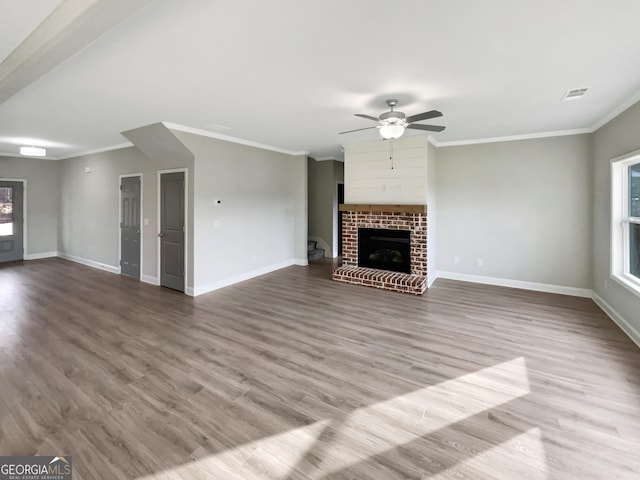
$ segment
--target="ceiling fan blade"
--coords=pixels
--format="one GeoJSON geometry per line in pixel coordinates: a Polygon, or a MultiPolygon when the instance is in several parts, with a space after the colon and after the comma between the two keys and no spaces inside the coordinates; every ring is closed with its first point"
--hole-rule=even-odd
{"type": "Polygon", "coordinates": [[[352,130],[341,132],[339,132],[339,134],[343,134],[350,133],[363,130],[372,129],[377,128],[377,126],[372,126],[374,127],[368,127],[352,130]]]}
{"type": "Polygon", "coordinates": [[[442,131],[447,127],[443,126],[427,125],[417,124],[411,124],[406,127],[408,129],[412,129],[440,132],[442,131]]]}
{"type": "Polygon", "coordinates": [[[378,118],[369,115],[363,114],[353,114],[356,116],[367,119],[372,120],[378,122],[378,118]]]}
{"type": "Polygon", "coordinates": [[[411,123],[419,121],[424,120],[440,117],[444,114],[436,110],[432,110],[430,111],[419,114],[413,115],[406,118],[407,122],[411,123]]]}

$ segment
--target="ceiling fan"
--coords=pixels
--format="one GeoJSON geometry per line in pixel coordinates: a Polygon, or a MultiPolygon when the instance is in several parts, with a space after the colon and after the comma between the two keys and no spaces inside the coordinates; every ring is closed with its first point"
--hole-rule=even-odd
{"type": "Polygon", "coordinates": [[[440,117],[443,115],[440,111],[434,110],[406,117],[404,112],[394,111],[394,107],[398,104],[398,99],[387,99],[386,104],[390,107],[390,111],[382,114],[377,118],[366,114],[354,114],[356,116],[379,122],[376,126],[363,128],[341,132],[339,134],[344,134],[369,129],[378,128],[383,139],[396,139],[403,135],[405,129],[410,129],[440,132],[444,130],[444,126],[427,125],[415,123],[424,120],[440,117]]]}

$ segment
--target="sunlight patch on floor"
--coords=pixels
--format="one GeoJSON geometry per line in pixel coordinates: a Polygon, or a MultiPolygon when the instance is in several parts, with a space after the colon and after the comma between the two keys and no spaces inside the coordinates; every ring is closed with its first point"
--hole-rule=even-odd
{"type": "MultiPolygon", "coordinates": [[[[146,477],[144,480],[239,479],[286,479],[295,472],[312,479],[319,479],[426,436],[437,431],[530,393],[525,358],[519,358],[356,410],[343,419],[328,419],[255,441],[237,448],[203,458],[187,465],[146,477]]],[[[470,457],[460,464],[482,462],[486,454],[491,459],[504,448],[513,453],[508,463],[520,463],[519,452],[525,462],[531,458],[531,452],[544,461],[544,454],[538,446],[535,433],[527,432],[489,450],[470,457]]]]}
{"type": "Polygon", "coordinates": [[[424,475],[421,480],[451,480],[463,478],[500,478],[538,480],[548,480],[548,466],[540,428],[533,428],[499,445],[478,454],[440,473],[433,475],[424,475]]]}
{"type": "MultiPolygon", "coordinates": [[[[7,358],[14,358],[16,352],[19,350],[20,340],[19,334],[25,322],[20,318],[18,314],[13,311],[0,311],[0,349],[2,353],[7,358]]],[[[2,297],[0,297],[0,302],[2,301],[2,297]]]]}
{"type": "Polygon", "coordinates": [[[226,479],[230,480],[263,479],[284,479],[288,477],[292,465],[296,465],[314,444],[331,420],[324,420],[310,425],[291,430],[252,442],[216,455],[210,456],[165,472],[143,478],[146,480],[159,480],[226,479]]]}

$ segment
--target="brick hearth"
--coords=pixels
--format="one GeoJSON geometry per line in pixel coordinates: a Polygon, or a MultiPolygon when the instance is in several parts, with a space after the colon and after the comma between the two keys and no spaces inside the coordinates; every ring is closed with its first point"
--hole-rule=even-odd
{"type": "Polygon", "coordinates": [[[420,295],[427,289],[427,215],[425,206],[408,205],[404,206],[394,205],[341,205],[340,209],[343,213],[343,247],[342,266],[333,272],[333,280],[346,283],[355,284],[420,295]],[[410,231],[410,258],[411,270],[410,274],[358,267],[358,228],[368,228],[406,230],[410,231]]]}

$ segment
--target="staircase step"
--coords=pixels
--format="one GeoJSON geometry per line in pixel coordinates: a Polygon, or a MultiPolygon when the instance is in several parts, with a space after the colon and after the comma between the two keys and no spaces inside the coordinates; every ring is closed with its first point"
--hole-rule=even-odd
{"type": "Polygon", "coordinates": [[[308,252],[309,252],[317,248],[317,241],[313,241],[309,240],[308,243],[308,252]]]}
{"type": "Polygon", "coordinates": [[[308,254],[308,260],[315,260],[319,259],[324,258],[324,251],[323,249],[313,248],[315,249],[309,251],[308,254]]]}

